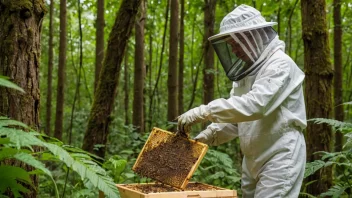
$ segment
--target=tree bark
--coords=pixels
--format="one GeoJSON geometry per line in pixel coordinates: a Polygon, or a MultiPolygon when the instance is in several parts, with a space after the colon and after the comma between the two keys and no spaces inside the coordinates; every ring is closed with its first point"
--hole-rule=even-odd
{"type": "Polygon", "coordinates": [[[48,44],[49,50],[48,54],[49,54],[48,66],[47,85],[47,90],[46,109],[46,113],[45,132],[48,135],[52,134],[51,133],[51,120],[52,100],[52,82],[53,62],[53,27],[54,19],[53,21],[54,9],[54,0],[50,0],[50,7],[49,36],[49,40],[48,44]]]}
{"type": "Polygon", "coordinates": [[[55,124],[54,137],[60,140],[62,140],[63,128],[64,101],[65,89],[64,91],[65,85],[65,73],[66,61],[67,33],[67,21],[66,14],[67,16],[66,4],[66,0],[60,0],[60,34],[59,55],[58,77],[57,95],[56,104],[56,113],[55,124]]]}
{"type": "MultiPolygon", "coordinates": [[[[168,121],[173,121],[178,115],[178,87],[177,68],[178,46],[178,33],[179,29],[178,28],[179,23],[178,19],[179,7],[178,3],[179,4],[178,0],[171,0],[171,6],[170,29],[170,33],[169,54],[169,58],[168,79],[168,83],[167,81],[168,89],[168,111],[167,115],[168,121]]],[[[171,131],[175,131],[177,129],[174,127],[172,127],[171,131]]]]}
{"type": "Polygon", "coordinates": [[[100,73],[100,80],[98,84],[88,123],[88,125],[83,144],[83,149],[92,153],[94,153],[103,158],[105,154],[105,147],[100,147],[96,150],[94,149],[96,144],[106,145],[109,132],[108,128],[111,121],[112,121],[111,114],[114,104],[118,86],[118,81],[120,73],[122,60],[123,60],[125,49],[133,27],[135,23],[135,17],[139,7],[141,0],[129,1],[131,0],[123,0],[118,11],[112,30],[110,34],[106,53],[102,69],[100,73]]]}
{"type": "MultiPolygon", "coordinates": [[[[0,75],[8,76],[12,81],[24,89],[25,93],[21,93],[12,89],[0,87],[0,114],[22,122],[26,124],[35,130],[39,130],[39,112],[40,102],[39,79],[39,73],[41,49],[40,40],[42,22],[46,9],[44,0],[31,1],[27,0],[21,1],[0,1],[0,22],[1,26],[0,31],[0,75]]],[[[8,164],[19,166],[29,171],[33,170],[33,168],[21,162],[12,160],[8,164]]],[[[36,197],[36,190],[29,187],[31,192],[23,196],[26,197],[36,197]]],[[[38,177],[33,175],[32,180],[35,188],[38,184],[38,177]]]]}
{"type": "Polygon", "coordinates": [[[210,102],[214,99],[214,51],[209,42],[208,39],[210,36],[214,35],[215,13],[216,4],[216,0],[205,0],[204,11],[204,35],[203,39],[204,53],[205,58],[204,56],[203,85],[203,102],[204,104],[208,104],[210,102]]]}
{"type": "Polygon", "coordinates": [[[130,124],[129,115],[129,82],[128,59],[128,44],[126,44],[126,50],[124,60],[124,88],[125,92],[124,101],[125,119],[125,124],[126,126],[130,124]]]}
{"type": "Polygon", "coordinates": [[[183,73],[184,67],[184,19],[185,13],[184,4],[184,0],[181,0],[180,4],[181,4],[180,23],[180,35],[179,46],[180,44],[179,53],[180,53],[179,60],[179,64],[178,83],[178,114],[182,114],[184,111],[183,93],[184,87],[184,77],[183,73]]]}
{"type": "MultiPolygon", "coordinates": [[[[343,91],[342,78],[343,80],[342,71],[342,34],[341,11],[341,1],[339,0],[334,0],[333,5],[334,9],[333,13],[334,23],[334,71],[335,69],[334,78],[334,102],[335,112],[334,110],[336,120],[343,121],[344,119],[344,110],[343,105],[341,105],[343,102],[343,91]]],[[[341,132],[337,131],[335,135],[335,151],[337,152],[342,151],[343,141],[343,135],[341,132]]]]}
{"type": "Polygon", "coordinates": [[[96,29],[96,53],[95,74],[95,78],[94,89],[96,90],[99,78],[99,74],[103,63],[104,55],[104,29],[105,25],[104,14],[104,4],[105,6],[104,0],[97,0],[97,10],[96,29]]]}
{"type": "MultiPolygon", "coordinates": [[[[304,43],[304,62],[306,78],[305,90],[307,113],[308,119],[315,118],[331,118],[332,102],[332,81],[333,75],[332,66],[330,60],[330,54],[328,33],[327,29],[326,8],[325,0],[317,0],[313,1],[309,0],[301,0],[302,28],[303,30],[302,35],[304,43]]],[[[315,152],[320,151],[331,152],[331,135],[332,137],[331,128],[326,124],[313,124],[312,122],[308,122],[307,132],[307,158],[310,162],[320,158],[320,156],[312,154],[315,152]]],[[[311,184],[306,188],[309,194],[317,195],[328,190],[332,183],[332,173],[330,168],[326,168],[316,172],[317,173],[308,178],[310,181],[315,180],[319,181],[311,184]]]]}
{"type": "Polygon", "coordinates": [[[135,56],[134,60],[135,60],[134,83],[134,88],[133,111],[133,124],[136,128],[137,132],[144,132],[144,102],[143,93],[144,89],[145,77],[145,72],[144,49],[144,35],[145,13],[145,5],[144,0],[142,0],[140,8],[140,16],[137,17],[135,25],[135,56]]]}

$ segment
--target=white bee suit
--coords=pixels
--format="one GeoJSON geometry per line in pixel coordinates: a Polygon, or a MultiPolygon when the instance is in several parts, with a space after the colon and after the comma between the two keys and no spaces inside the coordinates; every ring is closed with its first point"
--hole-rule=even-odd
{"type": "Polygon", "coordinates": [[[233,87],[230,99],[217,99],[209,103],[207,106],[209,113],[209,120],[213,122],[207,129],[199,134],[196,138],[200,136],[202,141],[211,145],[218,145],[231,140],[238,136],[240,140],[241,148],[244,155],[242,167],[243,171],[242,176],[242,185],[243,197],[298,197],[304,173],[306,157],[306,153],[304,137],[301,132],[306,126],[306,118],[302,84],[304,77],[303,73],[292,60],[283,51],[283,43],[276,38],[272,42],[268,47],[268,58],[256,74],[250,75],[239,81],[233,83],[233,87]],[[238,123],[237,126],[232,123],[238,123]]]}
{"type": "Polygon", "coordinates": [[[194,138],[210,145],[218,145],[239,137],[241,149],[244,155],[242,167],[242,174],[241,187],[244,198],[298,197],[304,174],[306,155],[305,141],[302,132],[306,126],[306,113],[302,85],[304,78],[304,74],[289,56],[284,53],[284,42],[278,39],[276,32],[272,28],[273,22],[267,22],[256,9],[246,5],[240,5],[225,17],[220,25],[220,33],[209,38],[215,50],[228,78],[233,81],[233,88],[228,99],[222,98],[213,100],[208,104],[191,109],[178,117],[178,129],[184,131],[194,124],[208,120],[212,122],[207,128],[194,138]]]}

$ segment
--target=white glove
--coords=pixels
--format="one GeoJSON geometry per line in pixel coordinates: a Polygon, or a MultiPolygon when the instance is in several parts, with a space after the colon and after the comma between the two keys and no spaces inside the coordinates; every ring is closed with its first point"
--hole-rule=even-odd
{"type": "Polygon", "coordinates": [[[208,128],[204,130],[199,133],[194,139],[194,140],[204,143],[208,145],[212,145],[214,141],[214,135],[211,129],[208,128]]]}
{"type": "Polygon", "coordinates": [[[208,120],[210,118],[208,118],[210,114],[208,106],[204,105],[201,105],[201,106],[194,108],[186,112],[178,117],[178,130],[181,132],[188,133],[191,125],[208,120]]]}

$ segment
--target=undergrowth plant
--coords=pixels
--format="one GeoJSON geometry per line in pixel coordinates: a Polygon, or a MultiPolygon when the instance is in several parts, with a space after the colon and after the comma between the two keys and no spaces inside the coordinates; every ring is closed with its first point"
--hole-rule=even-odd
{"type": "Polygon", "coordinates": [[[201,182],[230,189],[240,189],[240,181],[241,177],[238,171],[234,166],[234,162],[233,161],[228,154],[217,151],[213,149],[209,149],[206,154],[199,166],[197,170],[194,174],[193,179],[194,181],[201,182]]]}
{"type": "MultiPolygon", "coordinates": [[[[333,177],[333,181],[334,185],[326,192],[322,193],[319,197],[331,197],[335,198],[346,197],[350,197],[350,193],[352,192],[352,123],[337,121],[338,120],[319,118],[310,120],[317,124],[321,124],[324,123],[330,125],[333,129],[334,132],[339,131],[346,137],[346,141],[343,147],[343,151],[339,152],[327,152],[323,151],[317,152],[314,154],[321,155],[321,159],[306,164],[305,178],[313,174],[317,171],[324,167],[332,166],[338,169],[340,171],[335,171],[335,177],[333,177]]],[[[305,193],[301,193],[301,194],[314,198],[315,196],[305,193]]],[[[344,104],[352,104],[350,102],[344,104]]],[[[316,182],[315,180],[311,182],[316,182]]]]}
{"type": "MultiPolygon", "coordinates": [[[[4,117],[0,117],[0,197],[8,197],[3,194],[10,190],[15,197],[22,197],[23,193],[29,192],[28,186],[35,187],[30,178],[31,175],[44,175],[51,180],[50,184],[54,185],[55,197],[59,197],[59,193],[57,185],[52,173],[46,166],[44,162],[49,161],[53,163],[63,163],[67,169],[73,171],[79,175],[87,189],[95,187],[104,193],[107,197],[119,197],[118,191],[113,180],[97,160],[99,158],[87,152],[75,147],[65,145],[60,141],[56,139],[37,132],[21,122],[4,117]],[[17,160],[33,167],[34,171],[28,171],[20,167],[6,163],[9,160],[17,160]]],[[[0,85],[18,90],[24,92],[21,88],[6,79],[6,77],[0,76],[0,85]]]]}

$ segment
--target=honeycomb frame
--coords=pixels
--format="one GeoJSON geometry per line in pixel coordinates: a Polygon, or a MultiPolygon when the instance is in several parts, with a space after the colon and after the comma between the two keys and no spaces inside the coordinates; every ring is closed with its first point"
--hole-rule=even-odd
{"type": "Polygon", "coordinates": [[[179,136],[177,136],[173,133],[156,127],[154,127],[139,155],[132,169],[135,172],[140,175],[183,190],[187,185],[190,179],[208,150],[208,146],[205,144],[179,136]]]}

